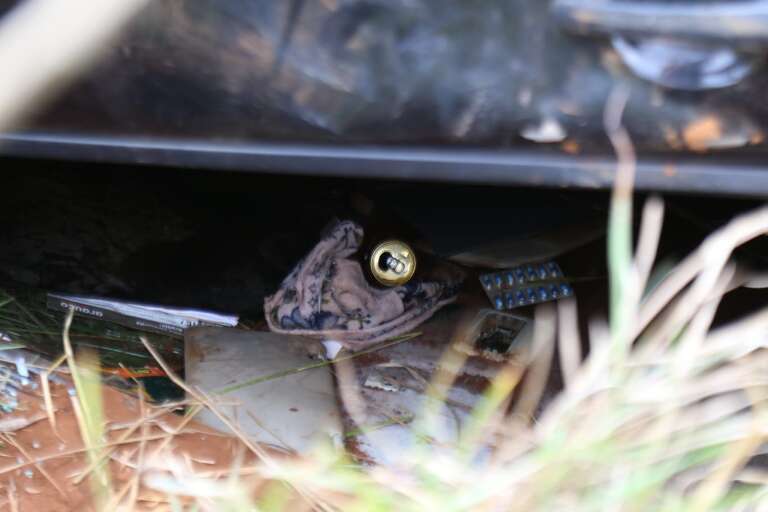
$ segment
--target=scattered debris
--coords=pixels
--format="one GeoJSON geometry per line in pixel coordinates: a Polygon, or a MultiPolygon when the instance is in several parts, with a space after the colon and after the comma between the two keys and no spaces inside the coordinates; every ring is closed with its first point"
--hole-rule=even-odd
{"type": "Polygon", "coordinates": [[[465,344],[455,347],[459,350],[466,350],[467,355],[474,355],[499,362],[507,361],[512,355],[525,348],[532,338],[532,324],[529,318],[514,314],[487,309],[483,309],[478,312],[468,331],[465,344]]]}
{"type": "Polygon", "coordinates": [[[383,391],[394,392],[400,391],[400,387],[392,383],[393,381],[389,379],[383,374],[374,372],[369,374],[363,384],[366,387],[373,389],[378,389],[383,391]]]}
{"type": "Polygon", "coordinates": [[[466,331],[466,339],[456,340],[456,333],[471,308],[452,305],[422,325],[422,334],[413,340],[374,352],[360,355],[342,363],[336,363],[345,434],[344,438],[348,451],[362,462],[388,465],[397,464],[402,454],[420,438],[419,430],[412,422],[435,403],[429,392],[430,382],[434,382],[443,367],[456,367],[457,371],[443,401],[435,413],[437,426],[429,431],[441,433],[429,441],[437,457],[441,446],[455,445],[473,410],[500,370],[510,365],[522,368],[530,348],[532,325],[523,317],[501,313],[505,321],[488,317],[492,310],[486,310],[478,320],[487,318],[487,322],[474,321],[466,331]],[[489,332],[493,323],[501,330],[515,322],[523,324],[503,354],[495,352],[492,347],[474,347],[479,335],[489,332]],[[346,364],[351,367],[349,372],[342,371],[346,364]]]}
{"type": "Polygon", "coordinates": [[[325,354],[326,359],[330,360],[335,359],[338,354],[344,346],[342,343],[334,340],[324,340],[322,343],[325,348],[326,353],[325,354]]]}

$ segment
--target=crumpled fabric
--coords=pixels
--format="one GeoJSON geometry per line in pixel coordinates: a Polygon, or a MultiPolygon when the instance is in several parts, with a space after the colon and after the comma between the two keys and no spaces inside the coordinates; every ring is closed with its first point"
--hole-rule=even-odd
{"type": "Polygon", "coordinates": [[[464,276],[460,269],[449,264],[436,268],[428,278],[412,280],[403,286],[381,289],[369,284],[359,262],[348,258],[359,250],[363,237],[363,228],[351,221],[341,221],[332,228],[284,280],[276,293],[265,299],[265,316],[271,330],[276,332],[314,337],[342,342],[347,348],[354,350],[410,332],[430,317],[439,309],[455,300],[464,276]]]}

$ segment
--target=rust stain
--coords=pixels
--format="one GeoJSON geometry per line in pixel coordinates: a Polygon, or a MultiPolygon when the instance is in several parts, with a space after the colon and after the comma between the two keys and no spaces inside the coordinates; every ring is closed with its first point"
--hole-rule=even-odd
{"type": "Polygon", "coordinates": [[[662,125],[661,128],[664,138],[670,148],[675,149],[682,149],[682,144],[679,134],[672,126],[666,125],[662,125]]]}
{"type": "Polygon", "coordinates": [[[583,108],[578,104],[572,101],[561,101],[558,106],[558,110],[564,114],[568,115],[577,116],[583,114],[583,108]]]}
{"type": "Polygon", "coordinates": [[[756,131],[758,132],[753,133],[751,137],[750,138],[749,143],[753,145],[761,144],[765,140],[765,136],[762,132],[756,131]]]}
{"type": "Polygon", "coordinates": [[[600,58],[600,62],[605,69],[614,76],[623,74],[625,68],[621,57],[612,49],[604,49],[601,53],[600,58]]]}
{"type": "Polygon", "coordinates": [[[711,147],[715,142],[723,136],[723,129],[722,122],[717,117],[710,115],[696,120],[688,124],[683,130],[682,136],[686,146],[693,151],[705,151],[711,147]]]}
{"type": "Polygon", "coordinates": [[[673,177],[677,175],[677,170],[675,165],[670,163],[668,163],[663,166],[663,172],[666,177],[673,177]]]}
{"type": "Polygon", "coordinates": [[[566,153],[574,155],[579,153],[581,148],[579,144],[575,141],[571,140],[567,140],[561,144],[561,149],[566,153]]]}
{"type": "Polygon", "coordinates": [[[347,452],[357,463],[367,465],[374,465],[376,462],[365,450],[357,436],[347,436],[344,442],[344,446],[347,452]]]}
{"type": "Polygon", "coordinates": [[[454,383],[456,387],[460,387],[470,392],[479,396],[486,391],[490,384],[490,380],[482,376],[467,374],[469,373],[461,373],[455,377],[454,383]]]}
{"type": "Polygon", "coordinates": [[[366,447],[361,441],[361,437],[357,435],[350,435],[350,433],[361,431],[357,423],[351,417],[344,406],[340,406],[340,410],[341,420],[345,434],[343,442],[346,451],[352,459],[361,464],[374,464],[375,462],[371,455],[367,452],[366,447]]]}
{"type": "Polygon", "coordinates": [[[200,362],[204,362],[205,358],[205,354],[200,348],[199,344],[195,342],[194,338],[190,340],[191,342],[187,343],[185,349],[190,360],[196,360],[200,362]]]}
{"type": "Polygon", "coordinates": [[[371,352],[360,355],[354,358],[356,367],[361,368],[379,365],[380,364],[388,363],[392,360],[389,356],[384,353],[386,351],[381,351],[379,352],[371,352]]]}

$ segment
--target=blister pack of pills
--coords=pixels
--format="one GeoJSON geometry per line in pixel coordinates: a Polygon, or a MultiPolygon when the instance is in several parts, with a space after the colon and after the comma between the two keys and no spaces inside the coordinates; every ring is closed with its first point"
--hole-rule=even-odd
{"type": "Polygon", "coordinates": [[[551,261],[549,262],[522,265],[511,269],[480,275],[482,285],[495,309],[500,310],[508,310],[523,306],[545,302],[573,295],[573,290],[571,286],[557,263],[551,261]]]}

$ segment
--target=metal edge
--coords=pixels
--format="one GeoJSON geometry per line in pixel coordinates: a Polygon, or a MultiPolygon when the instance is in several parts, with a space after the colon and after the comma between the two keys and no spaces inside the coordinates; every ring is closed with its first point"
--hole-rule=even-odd
{"type": "MultiPolygon", "coordinates": [[[[84,136],[32,133],[0,135],[0,155],[8,156],[179,167],[283,174],[481,184],[600,189],[612,186],[616,161],[610,157],[571,156],[527,150],[470,149],[413,147],[356,146],[267,143],[233,143],[103,136],[84,136]]],[[[639,158],[636,172],[636,189],[647,190],[753,197],[768,197],[768,165],[760,163],[681,157],[639,158]]]]}

